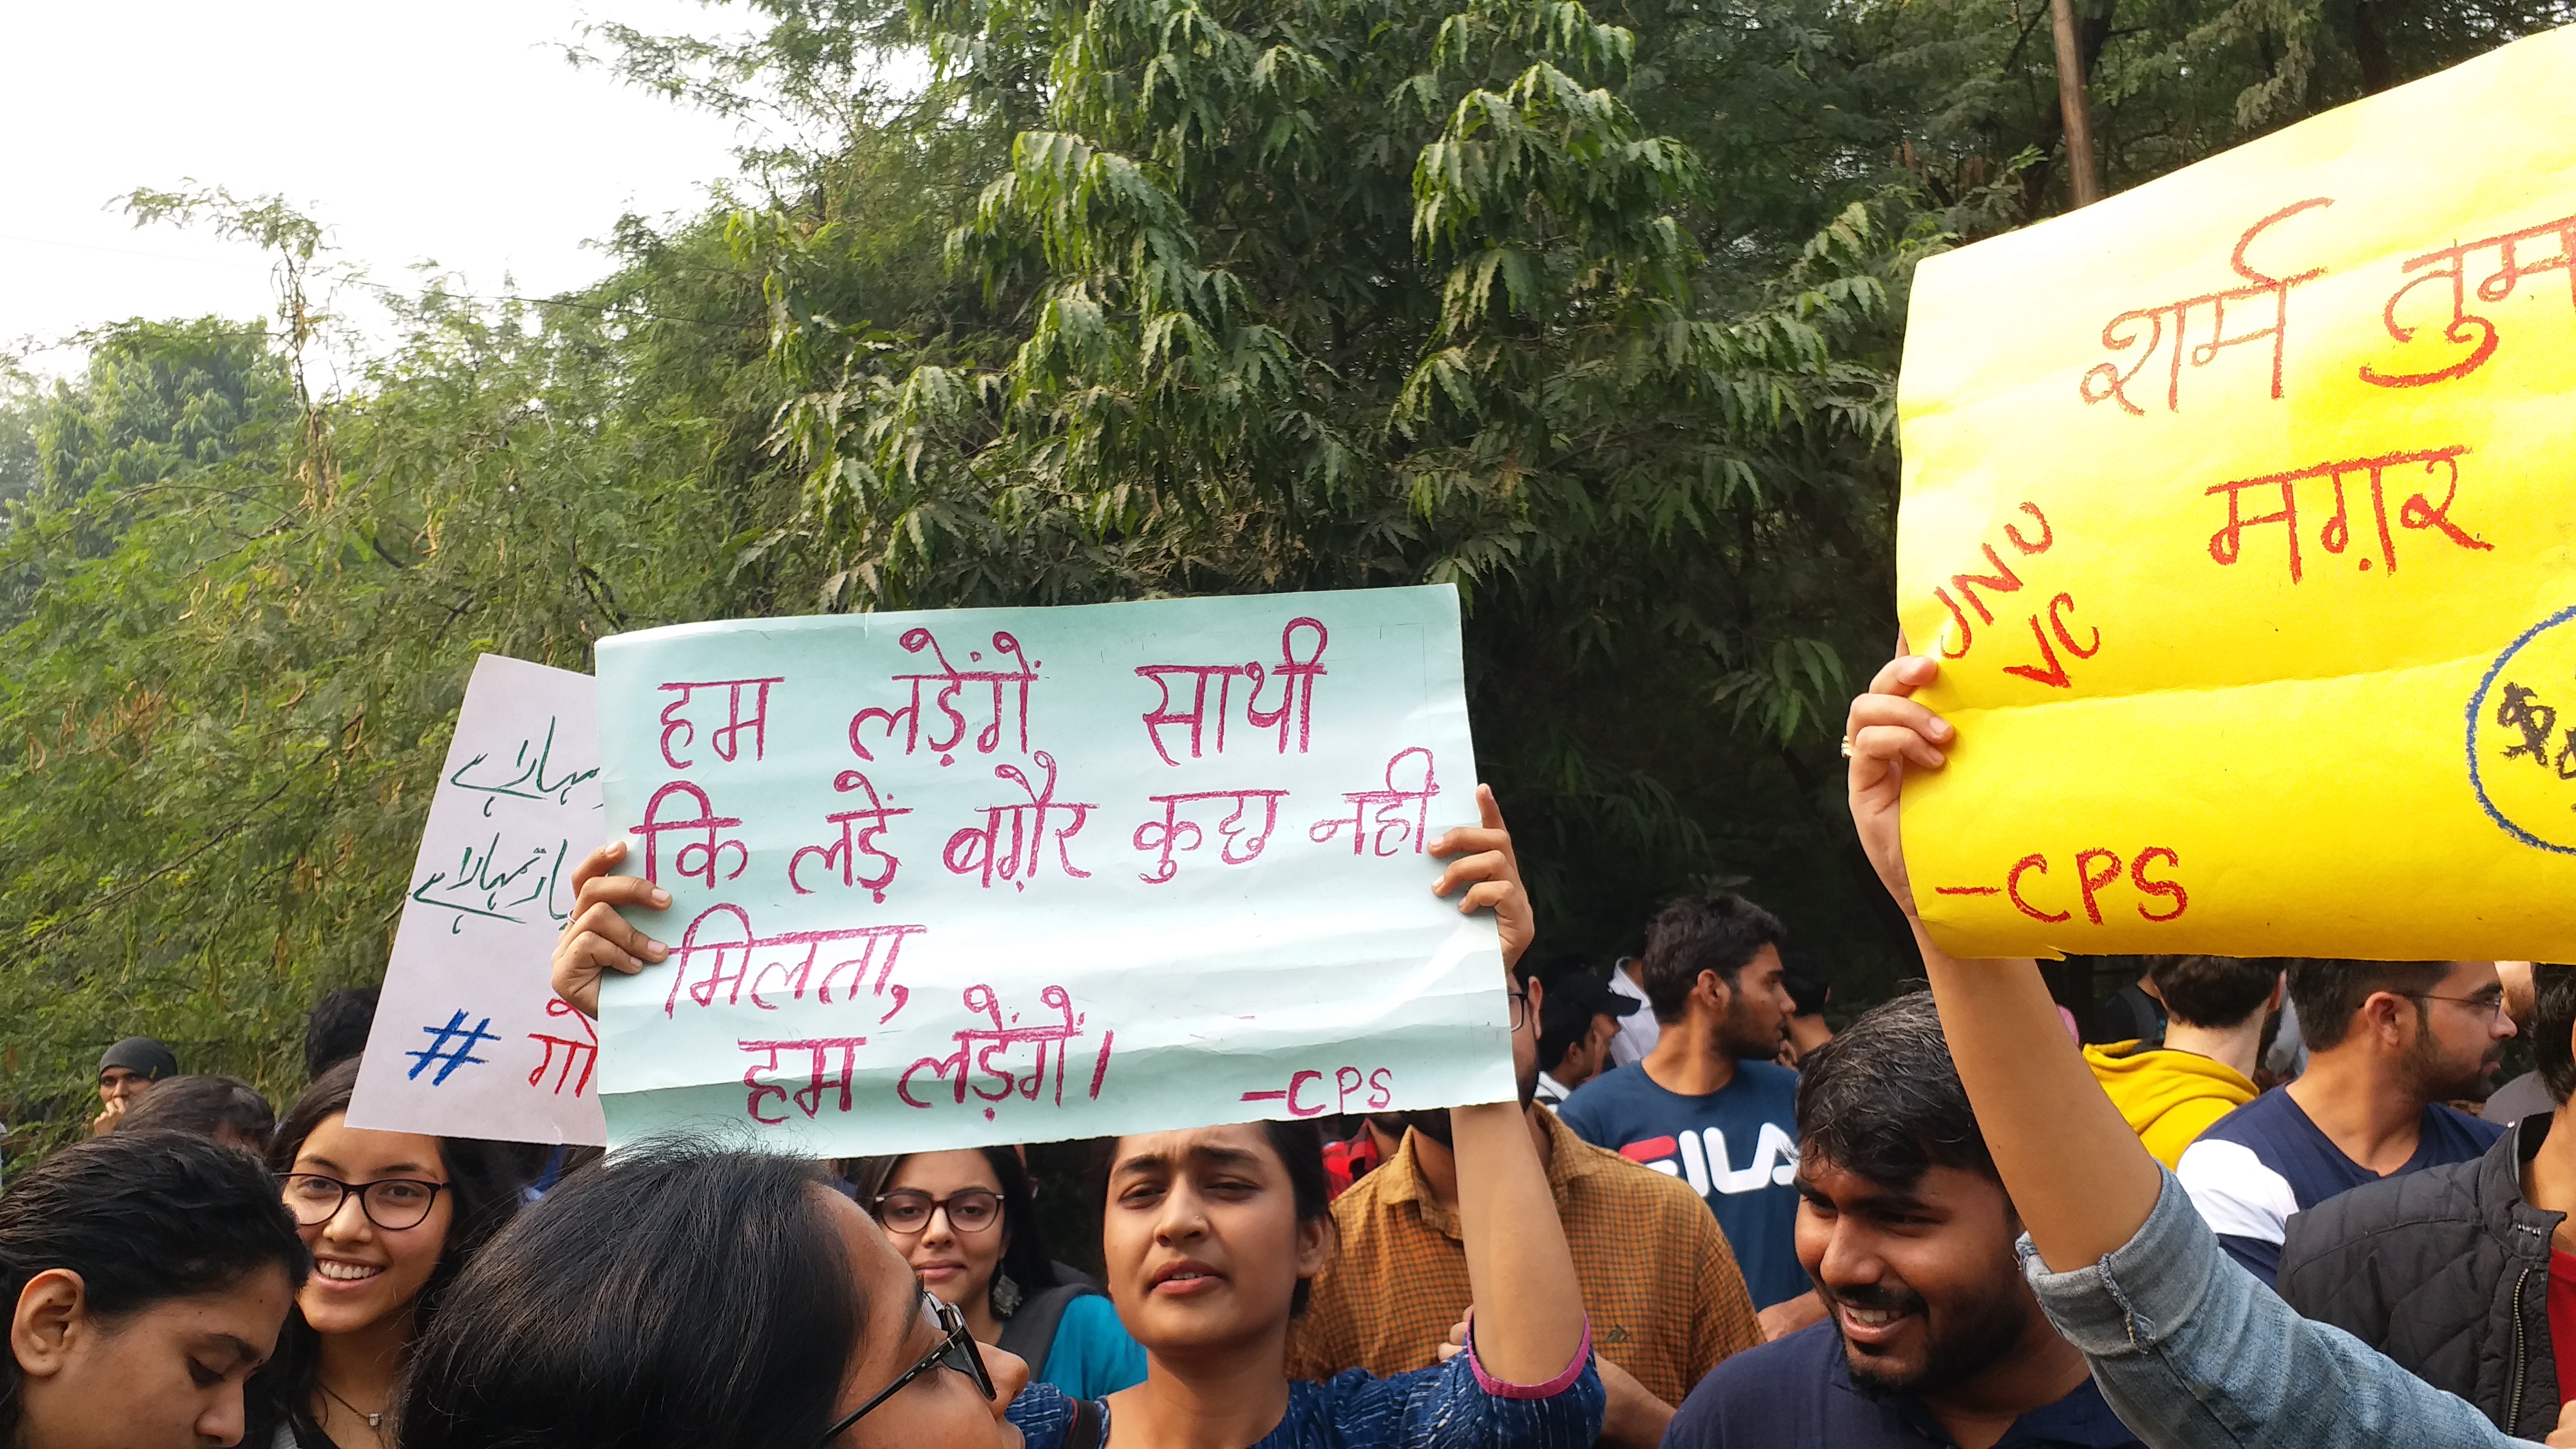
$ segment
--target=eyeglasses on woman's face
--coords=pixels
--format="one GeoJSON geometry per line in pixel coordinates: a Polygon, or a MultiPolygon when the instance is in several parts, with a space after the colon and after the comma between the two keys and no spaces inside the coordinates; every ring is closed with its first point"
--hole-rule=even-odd
{"type": "Polygon", "coordinates": [[[972,1335],[961,1309],[940,1300],[925,1290],[921,1296],[923,1305],[943,1334],[931,1351],[883,1389],[826,1430],[817,1445],[827,1445],[927,1371],[943,1366],[966,1375],[988,1402],[998,1395],[982,1357],[979,1345],[972,1335]]]}
{"type": "Polygon", "coordinates": [[[984,1188],[967,1188],[940,1199],[917,1189],[899,1189],[881,1194],[871,1202],[871,1211],[881,1226],[890,1233],[910,1236],[926,1230],[934,1212],[945,1211],[951,1230],[962,1235],[978,1234],[994,1227],[1002,1217],[1002,1205],[998,1194],[984,1188]]]}
{"type": "Polygon", "coordinates": [[[320,1227],[335,1218],[350,1195],[358,1197],[365,1218],[380,1230],[399,1231],[417,1226],[427,1218],[440,1192],[448,1190],[450,1184],[410,1178],[387,1178],[361,1183],[349,1183],[322,1173],[288,1173],[281,1177],[281,1198],[300,1227],[320,1227]]]}

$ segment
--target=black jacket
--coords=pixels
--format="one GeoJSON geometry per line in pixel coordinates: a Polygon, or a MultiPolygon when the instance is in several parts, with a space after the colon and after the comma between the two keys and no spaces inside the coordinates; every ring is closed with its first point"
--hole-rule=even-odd
{"type": "Polygon", "coordinates": [[[2543,1115],[2525,1119],[2478,1159],[2365,1185],[2288,1218],[2278,1292],[2301,1315],[2343,1328],[2425,1381],[2469,1401],[2506,1433],[2538,1441],[2558,1424],[2560,1385],[2551,1345],[2546,1301],[2552,1235],[2564,1215],[2534,1208],[2523,1200],[2519,1171],[2545,1138],[2553,1118],[2543,1115]]]}

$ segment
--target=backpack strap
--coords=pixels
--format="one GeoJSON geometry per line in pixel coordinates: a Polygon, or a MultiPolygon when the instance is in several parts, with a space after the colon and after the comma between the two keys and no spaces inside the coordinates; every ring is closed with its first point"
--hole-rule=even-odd
{"type": "MultiPolygon", "coordinates": [[[[1066,1307],[1078,1297],[1098,1295],[1097,1289],[1085,1283],[1066,1283],[1031,1295],[1003,1324],[998,1346],[1026,1361],[1033,1375],[1041,1374],[1066,1307]]],[[[1096,1449],[1096,1446],[1067,1445],[1067,1449],[1096,1449]]]]}
{"type": "Polygon", "coordinates": [[[1086,1399],[1073,1400],[1073,1414],[1061,1444],[1061,1449],[1101,1449],[1105,1439],[1105,1412],[1098,1402],[1086,1399]]]}

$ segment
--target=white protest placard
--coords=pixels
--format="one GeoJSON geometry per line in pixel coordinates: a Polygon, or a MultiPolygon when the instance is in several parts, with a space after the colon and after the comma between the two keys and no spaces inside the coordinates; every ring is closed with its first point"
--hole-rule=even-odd
{"type": "Polygon", "coordinates": [[[550,953],[573,900],[571,876],[582,857],[608,835],[601,808],[594,681],[589,677],[493,654],[477,659],[426,825],[349,1115],[351,1126],[435,1135],[555,1143],[602,1143],[607,1139],[599,1097],[597,1037],[591,1023],[553,994],[550,953]]]}
{"type": "Polygon", "coordinates": [[[1504,1100],[1514,1093],[1495,925],[1431,893],[1443,866],[1426,848],[1445,828],[1478,822],[1455,590],[1436,587],[1068,607],[822,617],[688,625],[614,637],[598,646],[606,823],[630,842],[625,868],[670,890],[672,907],[632,917],[674,949],[669,960],[602,989],[602,1077],[613,1141],[665,1130],[710,1131],[825,1157],[1504,1100]]]}

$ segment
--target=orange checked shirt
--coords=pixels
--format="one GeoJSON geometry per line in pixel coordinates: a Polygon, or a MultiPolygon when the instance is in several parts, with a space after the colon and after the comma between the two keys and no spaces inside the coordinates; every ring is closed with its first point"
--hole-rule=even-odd
{"type": "MultiPolygon", "coordinates": [[[[1763,1342],[1755,1310],[1731,1249],[1703,1200],[1684,1183],[1584,1142],[1542,1108],[1550,1146],[1547,1174],[1581,1285],[1596,1348],[1665,1402],[1676,1406],[1718,1360],[1763,1342]]],[[[1395,1155],[1334,1201],[1339,1248],[1313,1284],[1311,1308],[1292,1328],[1288,1369],[1292,1378],[1322,1378],[1356,1366],[1380,1376],[1429,1367],[1472,1299],[1458,1218],[1432,1201],[1419,1169],[1412,1133],[1395,1155]]]]}

